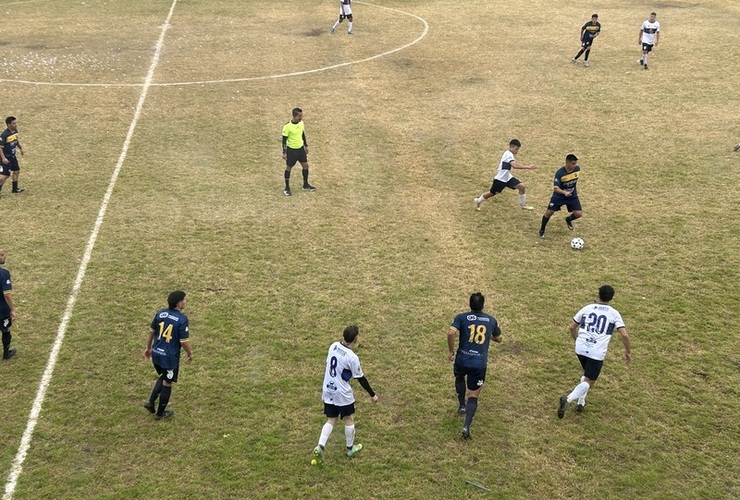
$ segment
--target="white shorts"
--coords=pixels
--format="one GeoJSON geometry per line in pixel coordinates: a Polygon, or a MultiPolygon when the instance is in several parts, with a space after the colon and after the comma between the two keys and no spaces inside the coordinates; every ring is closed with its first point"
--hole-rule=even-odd
{"type": "Polygon", "coordinates": [[[339,14],[340,18],[342,16],[346,17],[353,14],[352,13],[351,5],[347,4],[340,4],[339,10],[339,14]]]}

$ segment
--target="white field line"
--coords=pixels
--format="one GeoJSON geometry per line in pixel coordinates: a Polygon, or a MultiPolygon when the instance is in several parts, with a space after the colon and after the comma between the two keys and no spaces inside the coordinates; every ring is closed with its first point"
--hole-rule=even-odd
{"type": "Polygon", "coordinates": [[[87,243],[66,307],[39,386],[28,419],[26,427],[21,439],[20,445],[14,459],[6,482],[3,500],[11,500],[15,491],[33,435],[52,376],[72,313],[101,227],[119,174],[126,157],[135,130],[160,57],[165,35],[170,25],[169,23],[178,0],[173,0],[169,13],[162,27],[160,35],[155,47],[155,51],[131,122],[118,159],[99,209],[95,223],[87,243]]]}
{"type": "MultiPolygon", "coordinates": [[[[251,77],[210,80],[175,82],[149,83],[150,86],[164,87],[179,86],[201,85],[223,83],[233,83],[275,79],[306,75],[317,73],[371,61],[401,51],[414,45],[420,41],[428,34],[429,26],[426,20],[416,15],[401,10],[365,2],[355,1],[356,4],[370,5],[374,7],[391,11],[415,18],[423,24],[424,28],[421,34],[411,42],[385,52],[357,60],[345,62],[319,68],[297,72],[251,77]]],[[[55,86],[90,87],[116,88],[125,87],[138,87],[142,85],[137,83],[82,83],[60,82],[47,82],[26,80],[0,79],[0,82],[35,85],[55,86]]]]}

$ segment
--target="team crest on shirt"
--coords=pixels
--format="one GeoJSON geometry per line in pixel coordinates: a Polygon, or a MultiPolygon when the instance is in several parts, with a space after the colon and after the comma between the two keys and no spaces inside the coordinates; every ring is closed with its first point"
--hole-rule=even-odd
{"type": "Polygon", "coordinates": [[[477,316],[472,314],[468,314],[466,319],[469,321],[473,321],[477,320],[477,316]]]}
{"type": "Polygon", "coordinates": [[[159,314],[159,318],[166,318],[168,315],[169,314],[165,311],[166,312],[162,312],[159,314]]]}

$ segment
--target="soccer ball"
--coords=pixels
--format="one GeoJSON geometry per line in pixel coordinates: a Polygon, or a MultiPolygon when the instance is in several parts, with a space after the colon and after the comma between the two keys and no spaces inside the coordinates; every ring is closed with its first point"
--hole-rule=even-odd
{"type": "Polygon", "coordinates": [[[583,240],[577,237],[572,239],[570,244],[571,246],[574,250],[578,250],[583,249],[585,244],[583,240]]]}

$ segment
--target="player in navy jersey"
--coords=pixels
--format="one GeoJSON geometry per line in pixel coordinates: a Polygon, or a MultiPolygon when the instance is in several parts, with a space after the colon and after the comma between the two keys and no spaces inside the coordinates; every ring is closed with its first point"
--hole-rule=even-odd
{"type": "MultiPolygon", "coordinates": [[[[14,356],[16,352],[16,348],[10,348],[12,336],[10,331],[13,321],[16,317],[15,307],[11,292],[12,292],[11,276],[7,269],[0,267],[0,285],[2,289],[0,296],[0,330],[2,333],[3,359],[7,360],[14,356]]],[[[0,249],[0,265],[5,265],[6,257],[4,250],[0,249]]]]}
{"type": "Polygon", "coordinates": [[[575,342],[575,351],[583,370],[580,382],[569,395],[560,398],[557,416],[562,419],[570,402],[577,400],[576,412],[580,413],[584,410],[586,396],[589,390],[595,383],[601,371],[608,348],[609,343],[615,330],[620,334],[625,350],[624,358],[628,364],[631,360],[631,345],[630,338],[620,313],[609,304],[613,298],[615,291],[610,285],[603,285],[598,292],[598,301],[584,307],[576,313],[569,325],[568,329],[575,342]]]}
{"type": "Polygon", "coordinates": [[[544,238],[546,225],[549,221],[551,216],[563,206],[565,206],[570,214],[565,220],[569,231],[574,229],[572,222],[582,216],[582,208],[579,200],[576,186],[579,176],[580,168],[577,164],[578,158],[573,154],[567,154],[565,161],[565,165],[556,172],[553,183],[553,192],[547,209],[542,218],[541,227],[538,233],[541,238],[544,238]]]}
{"type": "Polygon", "coordinates": [[[178,378],[180,354],[181,347],[186,351],[188,362],[192,361],[193,355],[189,340],[189,328],[187,316],[182,313],[186,303],[185,292],[181,291],[174,291],[168,297],[168,308],[157,311],[151,324],[144,356],[152,359],[156,371],[159,376],[152,392],[149,401],[143,406],[151,413],[156,413],[157,419],[172,417],[174,411],[166,409],[171,394],[172,384],[177,382],[178,378]],[[155,402],[159,398],[159,407],[155,409],[155,402]]]}
{"type": "Polygon", "coordinates": [[[18,139],[18,134],[16,117],[12,116],[8,116],[5,121],[7,128],[0,135],[0,189],[9,176],[12,174],[12,193],[19,193],[25,190],[18,187],[18,181],[20,168],[16,155],[16,148],[20,151],[21,155],[24,155],[24,151],[18,139]]]}
{"type": "Polygon", "coordinates": [[[502,342],[501,331],[495,318],[482,312],[486,300],[480,292],[475,292],[470,297],[470,311],[458,314],[454,319],[447,333],[449,352],[448,357],[450,362],[454,361],[453,370],[455,378],[455,387],[459,402],[458,413],[465,414],[465,422],[461,432],[464,439],[470,439],[470,429],[477,407],[478,397],[485,381],[490,341],[502,342]],[[459,344],[455,353],[455,337],[459,337],[459,344]],[[467,402],[465,400],[467,383],[467,402]]]}
{"type": "Polygon", "coordinates": [[[588,61],[592,45],[594,40],[601,32],[601,26],[598,20],[598,14],[593,14],[590,21],[584,24],[581,29],[580,39],[581,43],[581,49],[572,60],[572,63],[575,64],[581,55],[585,53],[583,65],[588,68],[590,62],[588,61]]]}

